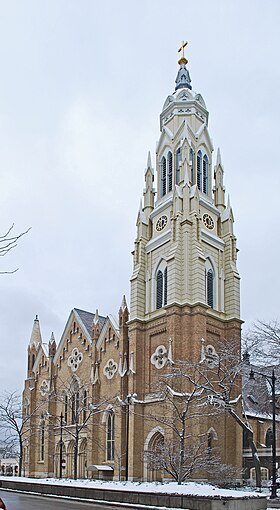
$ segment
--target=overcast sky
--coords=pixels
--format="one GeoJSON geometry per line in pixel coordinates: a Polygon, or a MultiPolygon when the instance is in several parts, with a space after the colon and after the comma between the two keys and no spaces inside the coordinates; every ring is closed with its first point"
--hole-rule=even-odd
{"type": "Polygon", "coordinates": [[[220,147],[225,173],[225,183],[233,207],[239,251],[238,267],[241,274],[242,317],[248,325],[258,319],[270,320],[279,317],[280,272],[278,268],[279,248],[279,97],[280,1],[216,0],[172,2],[164,0],[90,0],[0,0],[0,230],[2,234],[14,221],[16,233],[32,227],[13,252],[1,259],[1,270],[20,269],[16,274],[0,276],[0,384],[2,389],[21,389],[26,373],[26,351],[35,314],[39,315],[44,342],[48,341],[53,330],[58,342],[71,309],[76,307],[91,311],[98,309],[102,315],[117,314],[124,293],[129,297],[129,280],[132,268],[131,252],[136,232],[135,223],[144,181],[147,152],[151,149],[153,165],[155,161],[155,144],[159,137],[159,115],[167,95],[173,93],[178,64],[178,48],[182,39],[188,40],[187,55],[193,89],[202,94],[210,113],[209,127],[215,150],[220,147]]]}

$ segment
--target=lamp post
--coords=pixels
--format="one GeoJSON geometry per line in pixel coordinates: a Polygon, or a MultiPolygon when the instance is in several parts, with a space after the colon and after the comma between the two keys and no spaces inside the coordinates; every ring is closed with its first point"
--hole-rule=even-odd
{"type": "Polygon", "coordinates": [[[59,478],[62,478],[62,468],[63,444],[62,438],[63,426],[63,415],[61,412],[60,419],[60,447],[59,454],[60,452],[59,459],[59,478]]]}
{"type": "Polygon", "coordinates": [[[272,371],[272,375],[270,376],[266,374],[260,372],[254,371],[251,368],[249,379],[255,379],[254,375],[257,374],[265,378],[269,383],[271,387],[272,393],[272,430],[273,434],[272,435],[272,479],[271,492],[270,499],[274,499],[277,498],[276,469],[276,406],[275,383],[276,379],[274,369],[272,371]]]}
{"type": "Polygon", "coordinates": [[[126,454],[125,473],[125,480],[128,481],[129,460],[129,406],[134,403],[135,399],[137,398],[137,394],[133,393],[135,394],[128,394],[126,398],[123,403],[125,404],[126,408],[126,454]]]}

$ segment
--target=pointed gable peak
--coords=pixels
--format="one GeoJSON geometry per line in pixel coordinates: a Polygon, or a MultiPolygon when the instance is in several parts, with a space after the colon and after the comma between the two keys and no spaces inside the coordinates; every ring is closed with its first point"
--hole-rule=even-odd
{"type": "Polygon", "coordinates": [[[38,315],[36,315],[34,321],[30,339],[29,346],[35,345],[36,349],[39,345],[40,344],[42,344],[42,340],[38,315]]]}

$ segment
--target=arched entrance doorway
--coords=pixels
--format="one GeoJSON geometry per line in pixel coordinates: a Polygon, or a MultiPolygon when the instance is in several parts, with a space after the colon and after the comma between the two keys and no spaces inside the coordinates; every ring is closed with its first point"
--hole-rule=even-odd
{"type": "Polygon", "coordinates": [[[164,445],[164,430],[160,427],[156,427],[149,433],[146,439],[144,447],[144,480],[149,481],[162,481],[163,477],[163,473],[162,469],[160,469],[158,460],[160,455],[163,451],[164,445]]]}

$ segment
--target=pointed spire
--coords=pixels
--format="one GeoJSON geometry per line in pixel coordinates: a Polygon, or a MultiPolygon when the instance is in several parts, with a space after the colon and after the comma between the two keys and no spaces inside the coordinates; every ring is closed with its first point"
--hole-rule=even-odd
{"type": "Polygon", "coordinates": [[[186,65],[188,62],[184,55],[184,49],[187,44],[187,42],[182,41],[182,44],[178,51],[178,52],[182,52],[182,54],[178,62],[180,66],[175,82],[176,82],[175,92],[176,91],[180,88],[187,88],[192,89],[191,85],[191,81],[189,73],[186,67],[186,65]]]}
{"type": "Polygon", "coordinates": [[[216,166],[218,167],[218,165],[222,166],[221,155],[219,146],[217,152],[216,166]]]}
{"type": "Polygon", "coordinates": [[[127,305],[126,298],[124,294],[123,296],[121,306],[121,310],[123,311],[128,308],[127,305]]]}
{"type": "Polygon", "coordinates": [[[36,349],[38,346],[38,345],[42,343],[42,340],[38,315],[36,315],[35,318],[30,339],[29,346],[35,345],[36,349]]]}
{"type": "Polygon", "coordinates": [[[51,336],[49,342],[50,344],[55,343],[55,339],[54,334],[52,331],[51,336]]]}
{"type": "Polygon", "coordinates": [[[231,208],[230,199],[230,195],[228,194],[227,211],[228,209],[228,212],[231,208]]]}
{"type": "Polygon", "coordinates": [[[149,150],[148,152],[147,165],[147,169],[152,169],[151,156],[151,154],[149,150]]]}
{"type": "Polygon", "coordinates": [[[93,322],[94,322],[94,326],[95,325],[99,322],[99,318],[98,309],[96,309],[96,310],[93,322]]]}

